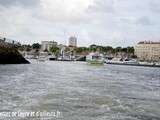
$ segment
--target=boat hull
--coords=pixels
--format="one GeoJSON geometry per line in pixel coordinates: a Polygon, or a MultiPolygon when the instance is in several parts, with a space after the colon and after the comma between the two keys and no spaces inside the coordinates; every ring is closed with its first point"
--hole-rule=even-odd
{"type": "Polygon", "coordinates": [[[91,60],[86,61],[90,64],[94,64],[103,65],[104,63],[104,61],[91,60]]]}

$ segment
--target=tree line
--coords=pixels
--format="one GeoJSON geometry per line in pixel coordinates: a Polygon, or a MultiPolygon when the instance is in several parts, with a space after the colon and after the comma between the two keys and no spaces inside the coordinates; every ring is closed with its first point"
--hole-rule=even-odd
{"type": "MultiPolygon", "coordinates": [[[[134,47],[116,47],[114,48],[110,46],[103,46],[93,44],[93,45],[88,46],[90,47],[75,47],[74,49],[72,48],[76,54],[86,53],[93,52],[98,52],[108,55],[115,55],[119,53],[123,53],[125,54],[132,55],[134,58],[134,47]]],[[[37,52],[40,50],[41,46],[39,43],[35,43],[31,45],[22,45],[20,49],[20,50],[25,51],[23,50],[28,51],[29,51],[33,49],[36,50],[37,50],[37,52]]],[[[46,52],[50,52],[56,54],[56,55],[60,53],[60,48],[56,47],[58,46],[54,46],[49,49],[51,50],[46,52]]],[[[65,51],[70,51],[70,47],[66,47],[65,51]]]]}
{"type": "Polygon", "coordinates": [[[75,49],[77,53],[88,52],[97,52],[95,51],[102,53],[107,53],[114,54],[120,52],[128,53],[133,54],[134,54],[134,47],[118,47],[114,48],[110,46],[103,46],[95,45],[91,45],[88,47],[79,47],[75,48],[75,49]]]}

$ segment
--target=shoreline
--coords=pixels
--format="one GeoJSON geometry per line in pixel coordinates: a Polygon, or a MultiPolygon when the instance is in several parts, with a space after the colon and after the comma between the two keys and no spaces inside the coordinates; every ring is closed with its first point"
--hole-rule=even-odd
{"type": "MultiPolygon", "coordinates": [[[[131,66],[135,66],[146,67],[153,67],[160,68],[160,65],[154,65],[140,64],[132,64],[118,63],[104,63],[104,64],[117,65],[131,66]]],[[[49,62],[80,62],[87,63],[87,61],[77,61],[71,60],[73,61],[65,60],[56,60],[52,61],[49,62]]],[[[28,59],[27,58],[27,60],[28,60],[28,59]]],[[[45,61],[44,60],[44,62],[45,62],[45,61]]]]}
{"type": "Polygon", "coordinates": [[[105,63],[105,64],[118,65],[131,66],[135,66],[148,67],[153,67],[160,68],[160,65],[153,65],[141,64],[131,64],[119,63],[105,63]]]}

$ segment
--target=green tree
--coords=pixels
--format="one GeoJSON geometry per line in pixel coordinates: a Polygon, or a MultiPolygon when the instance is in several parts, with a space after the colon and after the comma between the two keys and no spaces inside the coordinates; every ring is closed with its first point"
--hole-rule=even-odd
{"type": "Polygon", "coordinates": [[[128,53],[128,49],[126,48],[122,48],[121,51],[122,52],[128,53]]]}
{"type": "Polygon", "coordinates": [[[34,43],[32,46],[33,49],[40,49],[41,45],[38,43],[34,43]]]}
{"type": "Polygon", "coordinates": [[[122,51],[122,47],[116,47],[115,50],[116,54],[118,52],[120,52],[122,51]]]}
{"type": "Polygon", "coordinates": [[[134,55],[134,50],[135,52],[134,47],[127,47],[128,54],[129,53],[133,53],[134,55]]]}
{"type": "Polygon", "coordinates": [[[55,56],[58,56],[60,52],[60,49],[59,48],[55,46],[56,47],[51,47],[50,50],[51,53],[54,53],[55,56]]]}
{"type": "Polygon", "coordinates": [[[110,46],[107,46],[103,49],[105,49],[105,52],[110,53],[114,53],[114,49],[110,46]]]}
{"type": "Polygon", "coordinates": [[[19,48],[20,51],[31,51],[32,49],[33,48],[29,45],[21,45],[19,48]]]}
{"type": "Polygon", "coordinates": [[[92,46],[91,44],[89,48],[90,52],[96,52],[97,50],[97,45],[93,44],[92,46]]]}

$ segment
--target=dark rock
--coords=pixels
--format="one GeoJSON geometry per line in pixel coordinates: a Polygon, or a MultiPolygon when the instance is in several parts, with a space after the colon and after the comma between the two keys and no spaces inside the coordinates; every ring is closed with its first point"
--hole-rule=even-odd
{"type": "Polygon", "coordinates": [[[20,54],[16,48],[12,47],[8,47],[0,46],[0,64],[29,64],[29,61],[28,61],[20,54]]]}

